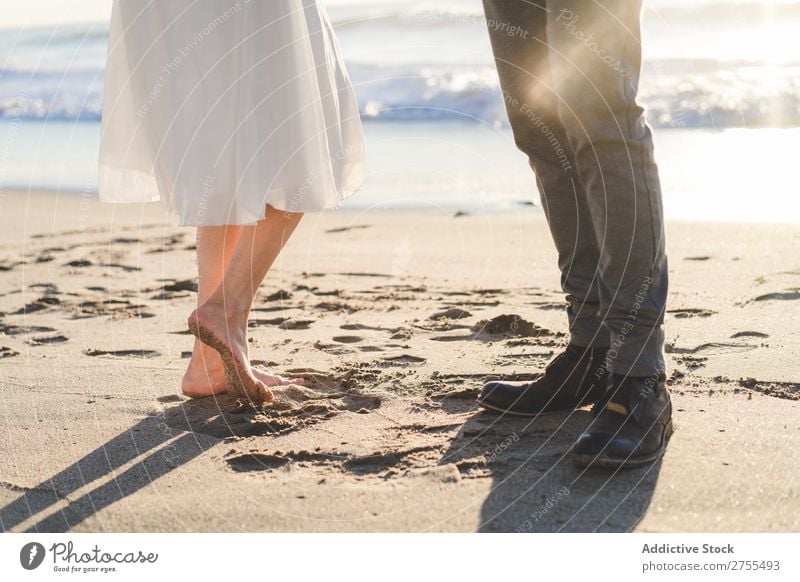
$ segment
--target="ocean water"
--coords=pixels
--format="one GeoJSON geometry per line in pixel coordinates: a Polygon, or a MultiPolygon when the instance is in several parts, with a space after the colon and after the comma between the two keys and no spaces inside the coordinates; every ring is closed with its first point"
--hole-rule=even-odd
{"type": "MultiPolygon", "coordinates": [[[[668,214],[672,217],[745,220],[800,220],[792,154],[800,151],[800,45],[800,1],[652,0],[646,3],[643,31],[645,62],[639,95],[653,125],[668,214]]],[[[498,209],[537,200],[528,164],[512,146],[479,0],[396,1],[390,0],[331,0],[329,9],[356,88],[368,138],[369,177],[365,190],[348,204],[387,207],[431,206],[498,209]]],[[[0,31],[0,187],[27,187],[85,191],[94,189],[108,23],[103,22],[0,31]]]]}

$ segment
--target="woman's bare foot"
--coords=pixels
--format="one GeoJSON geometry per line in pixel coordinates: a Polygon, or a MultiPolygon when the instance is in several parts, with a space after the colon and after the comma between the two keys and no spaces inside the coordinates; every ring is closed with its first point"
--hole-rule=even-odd
{"type": "MultiPolygon", "coordinates": [[[[221,359],[226,389],[234,396],[244,397],[256,402],[267,402],[272,400],[273,396],[268,386],[281,384],[283,379],[263,373],[259,374],[250,364],[248,356],[247,333],[247,318],[249,311],[235,312],[226,312],[223,305],[208,301],[192,312],[187,322],[190,330],[199,340],[216,351],[221,359]]],[[[218,389],[212,384],[209,389],[218,389]]],[[[220,385],[218,380],[216,386],[220,385]]]]}
{"type": "Polygon", "coordinates": [[[227,384],[221,359],[217,353],[200,342],[196,340],[193,353],[181,383],[181,392],[186,396],[193,398],[200,398],[222,393],[227,390],[227,384]],[[205,352],[213,352],[213,356],[205,352]]]}
{"type": "MultiPolygon", "coordinates": [[[[193,353],[181,383],[181,392],[185,395],[192,398],[202,398],[226,392],[229,387],[225,376],[223,363],[218,353],[198,340],[196,340],[193,353]]],[[[293,384],[297,385],[305,383],[303,378],[287,378],[265,372],[256,368],[252,368],[254,375],[267,386],[288,385],[293,384]]]]}

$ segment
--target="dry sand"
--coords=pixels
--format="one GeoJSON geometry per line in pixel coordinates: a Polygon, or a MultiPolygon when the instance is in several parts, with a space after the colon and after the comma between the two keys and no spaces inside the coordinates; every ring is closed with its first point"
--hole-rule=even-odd
{"type": "Polygon", "coordinates": [[[473,401],[482,381],[493,376],[529,377],[539,372],[568,339],[554,254],[545,222],[534,211],[489,215],[339,211],[307,217],[263,286],[252,314],[251,358],[266,369],[308,377],[307,387],[290,389],[277,403],[256,411],[226,396],[192,401],[180,395],[179,386],[193,340],[184,323],[195,303],[194,229],[172,226],[158,205],[112,206],[74,195],[7,193],[0,198],[0,374],[2,417],[0,460],[0,530],[23,531],[800,531],[800,489],[797,467],[800,438],[800,253],[800,225],[668,224],[671,283],[667,328],[670,383],[676,411],[676,432],[661,463],[621,472],[577,470],[569,461],[568,448],[590,418],[587,410],[535,419],[508,419],[477,410],[473,401]]]}

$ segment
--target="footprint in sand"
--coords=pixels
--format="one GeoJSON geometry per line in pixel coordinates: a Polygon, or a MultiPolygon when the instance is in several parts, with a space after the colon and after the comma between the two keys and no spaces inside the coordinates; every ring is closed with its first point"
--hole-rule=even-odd
{"type": "Polygon", "coordinates": [[[118,263],[107,263],[99,266],[111,268],[118,268],[123,270],[127,272],[135,272],[142,271],[142,267],[132,266],[126,265],[118,263]]]}
{"type": "Polygon", "coordinates": [[[384,348],[376,346],[359,346],[358,348],[361,352],[372,353],[377,352],[381,352],[385,351],[384,348]]]}
{"type": "Polygon", "coordinates": [[[463,319],[471,317],[473,315],[471,313],[463,309],[457,308],[451,308],[440,312],[435,313],[431,315],[429,319],[436,320],[444,319],[453,320],[463,319]]]}
{"type": "Polygon", "coordinates": [[[696,370],[701,368],[705,366],[709,358],[688,355],[676,358],[676,362],[685,366],[689,370],[696,370]]]}
{"type": "Polygon", "coordinates": [[[336,342],[340,343],[349,344],[358,343],[364,340],[364,338],[360,336],[352,335],[344,335],[342,336],[336,336],[331,339],[336,342]]]}
{"type": "Polygon", "coordinates": [[[188,292],[173,292],[163,291],[159,293],[149,297],[150,300],[161,300],[165,301],[179,299],[193,296],[188,292]]]}
{"type": "Polygon", "coordinates": [[[451,301],[445,301],[444,304],[449,305],[465,305],[479,308],[482,307],[495,307],[500,305],[500,300],[474,300],[470,301],[464,300],[449,302],[451,301]]]}
{"type": "Polygon", "coordinates": [[[28,339],[26,342],[30,345],[38,346],[39,345],[45,345],[63,343],[68,341],[68,338],[64,336],[59,334],[60,335],[44,336],[39,336],[28,339]]]}
{"type": "Polygon", "coordinates": [[[530,301],[530,305],[534,305],[538,309],[542,310],[563,311],[567,309],[568,305],[567,303],[561,302],[539,301],[531,302],[530,301]]]}
{"type": "Polygon", "coordinates": [[[742,331],[734,333],[730,337],[733,339],[745,337],[751,337],[760,338],[764,339],[769,338],[769,335],[765,333],[754,331],[742,331]]]}
{"type": "Polygon", "coordinates": [[[283,290],[279,290],[265,297],[264,301],[270,302],[275,301],[281,301],[288,300],[292,298],[292,293],[289,291],[283,290]]]}
{"type": "Polygon", "coordinates": [[[347,304],[338,302],[322,302],[315,305],[314,308],[321,311],[330,312],[342,312],[344,311],[351,312],[356,310],[347,304]]]}
{"type": "Polygon", "coordinates": [[[345,344],[327,344],[318,340],[312,345],[316,349],[322,351],[328,354],[339,356],[349,355],[356,352],[353,348],[345,347],[345,344]]]}
{"type": "Polygon", "coordinates": [[[99,227],[95,228],[90,228],[74,229],[57,232],[39,233],[30,235],[30,239],[40,239],[52,237],[69,236],[78,234],[101,233],[107,232],[106,231],[105,227],[99,227]]]}
{"type": "Polygon", "coordinates": [[[325,291],[315,287],[315,288],[309,290],[309,292],[316,296],[329,297],[340,297],[343,295],[343,291],[338,289],[329,290],[325,291]]]}
{"type": "Polygon", "coordinates": [[[27,304],[21,308],[10,314],[13,315],[17,315],[34,313],[36,312],[45,310],[52,306],[58,305],[62,304],[59,298],[51,296],[43,296],[27,304]]]}
{"type": "Polygon", "coordinates": [[[405,475],[414,470],[435,465],[441,457],[444,446],[440,445],[423,445],[409,448],[377,452],[365,455],[356,455],[337,451],[329,453],[313,452],[305,450],[284,452],[279,451],[271,452],[253,450],[243,453],[234,453],[224,460],[230,468],[237,472],[270,471],[283,468],[291,464],[296,464],[302,467],[314,466],[337,469],[342,472],[356,476],[377,476],[386,477],[400,475],[402,470],[405,475]]]}
{"type": "Polygon", "coordinates": [[[187,399],[182,396],[175,394],[171,394],[156,398],[157,401],[161,403],[166,403],[181,402],[187,399]]]}
{"type": "Polygon", "coordinates": [[[392,333],[391,339],[397,339],[393,336],[402,331],[401,328],[392,328],[377,326],[372,326],[364,324],[358,324],[353,323],[349,324],[344,324],[339,327],[339,329],[347,331],[376,331],[392,333]]]}
{"type": "Polygon", "coordinates": [[[100,263],[96,264],[89,260],[85,259],[78,259],[66,263],[62,266],[77,268],[82,268],[94,266],[109,268],[118,268],[128,272],[137,272],[142,270],[141,267],[125,265],[118,263],[100,263]]]}
{"type": "Polygon", "coordinates": [[[148,244],[156,244],[160,246],[144,251],[148,254],[163,253],[178,250],[178,246],[184,243],[186,233],[175,233],[167,237],[153,237],[141,242],[148,244]]]}
{"type": "Polygon", "coordinates": [[[325,232],[329,234],[343,233],[355,230],[361,230],[371,228],[371,225],[354,225],[350,226],[327,229],[325,232]]]}
{"type": "Polygon", "coordinates": [[[344,382],[319,372],[308,370],[289,370],[285,373],[290,376],[302,375],[307,381],[305,386],[272,387],[275,401],[254,407],[247,405],[236,406],[235,400],[225,393],[213,399],[189,400],[165,411],[166,422],[171,428],[202,433],[218,438],[244,437],[286,434],[326,420],[340,413],[365,413],[379,408],[383,402],[380,397],[360,393],[344,388],[344,382]]]}
{"type": "Polygon", "coordinates": [[[284,322],[278,326],[286,330],[305,330],[309,329],[314,322],[314,320],[288,320],[284,322]]]}
{"type": "Polygon", "coordinates": [[[384,365],[404,366],[424,364],[428,360],[425,358],[407,354],[387,357],[382,358],[384,365]]]}
{"type": "Polygon", "coordinates": [[[260,453],[244,453],[229,457],[226,461],[229,467],[235,471],[240,472],[246,472],[272,470],[280,468],[290,463],[293,459],[289,456],[260,453]]]}
{"type": "Polygon", "coordinates": [[[134,304],[127,300],[117,299],[108,299],[103,301],[91,300],[83,301],[68,309],[74,312],[72,317],[76,319],[81,319],[109,315],[115,318],[151,318],[157,315],[146,310],[146,306],[142,305],[134,304]]]}
{"type": "Polygon", "coordinates": [[[93,263],[91,261],[84,259],[79,259],[77,260],[69,261],[62,266],[64,266],[80,268],[93,266],[93,263]]]}
{"type": "Polygon", "coordinates": [[[53,328],[42,326],[20,326],[0,324],[0,334],[15,336],[16,335],[23,335],[35,333],[41,333],[56,332],[57,330],[53,328]]]}
{"type": "Polygon", "coordinates": [[[554,337],[558,334],[539,326],[513,314],[504,314],[489,320],[482,320],[471,327],[472,334],[464,336],[441,336],[430,338],[435,341],[463,341],[472,340],[493,341],[500,338],[521,337],[554,337]]]}
{"type": "Polygon", "coordinates": [[[407,341],[413,337],[413,332],[409,329],[400,329],[393,333],[392,334],[389,339],[400,341],[407,341]]]}
{"type": "Polygon", "coordinates": [[[145,289],[144,292],[150,292],[159,291],[156,295],[152,296],[151,299],[164,300],[185,297],[197,292],[198,286],[195,280],[191,279],[178,280],[172,279],[163,279],[164,284],[160,286],[145,289]]]}
{"type": "Polygon", "coordinates": [[[397,452],[374,453],[370,455],[352,456],[342,463],[342,468],[348,472],[359,474],[370,474],[379,473],[396,466],[400,461],[401,458],[397,452]]]}
{"type": "Polygon", "coordinates": [[[83,354],[94,357],[128,358],[152,358],[160,356],[159,352],[152,350],[112,350],[110,351],[90,348],[83,351],[83,354]]]}
{"type": "Polygon", "coordinates": [[[340,273],[331,273],[331,275],[341,277],[355,277],[378,278],[384,278],[388,279],[393,277],[392,275],[379,273],[363,272],[344,272],[340,273]]]}
{"type": "Polygon", "coordinates": [[[41,289],[44,294],[47,295],[58,294],[59,292],[57,285],[53,283],[38,283],[29,285],[29,288],[34,289],[41,289]]]}
{"type": "Polygon", "coordinates": [[[281,364],[278,362],[268,360],[258,359],[251,359],[251,365],[253,366],[262,367],[266,370],[270,370],[279,367],[281,364]]]}
{"type": "Polygon", "coordinates": [[[800,300],[800,289],[792,289],[782,292],[776,292],[763,295],[757,297],[753,300],[758,302],[765,301],[789,301],[800,300]]]}
{"type": "Polygon", "coordinates": [[[286,312],[293,309],[297,309],[297,308],[285,305],[270,305],[266,306],[255,307],[251,310],[263,313],[286,312]]]}
{"type": "Polygon", "coordinates": [[[274,453],[252,452],[236,454],[227,458],[226,462],[231,469],[238,472],[267,471],[279,469],[293,463],[304,465],[326,465],[338,463],[347,458],[343,455],[331,454],[329,455],[302,450],[300,451],[291,451],[284,453],[278,451],[274,453]]]}
{"type": "Polygon", "coordinates": [[[313,319],[288,319],[284,317],[276,317],[272,319],[252,319],[247,322],[247,327],[251,328],[268,326],[277,327],[288,330],[296,330],[309,329],[314,321],[313,319]]]}
{"type": "Polygon", "coordinates": [[[478,289],[473,291],[473,293],[480,295],[488,296],[503,295],[507,293],[507,290],[501,289],[478,289]]]}
{"type": "Polygon", "coordinates": [[[487,321],[481,321],[474,325],[472,330],[477,333],[485,333],[493,335],[508,335],[520,337],[536,337],[553,335],[553,332],[528,321],[515,314],[510,315],[501,315],[487,321]]]}
{"type": "Polygon", "coordinates": [[[20,353],[8,347],[4,346],[0,346],[0,359],[8,358],[13,357],[18,355],[20,353]]]}
{"type": "Polygon", "coordinates": [[[682,309],[669,310],[666,312],[672,314],[675,318],[684,319],[682,318],[704,317],[708,317],[716,314],[717,312],[709,309],[695,308],[686,308],[682,309]]]}

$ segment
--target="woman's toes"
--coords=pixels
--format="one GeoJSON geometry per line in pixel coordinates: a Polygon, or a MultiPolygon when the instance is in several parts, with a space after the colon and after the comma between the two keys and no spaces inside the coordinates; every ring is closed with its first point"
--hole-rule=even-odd
{"type": "Polygon", "coordinates": [[[258,381],[256,386],[257,386],[259,397],[261,401],[265,402],[269,402],[273,400],[274,396],[267,386],[262,382],[258,381]]]}
{"type": "Polygon", "coordinates": [[[298,384],[291,379],[290,379],[279,376],[278,377],[279,385],[282,386],[293,385],[298,384]]]}

